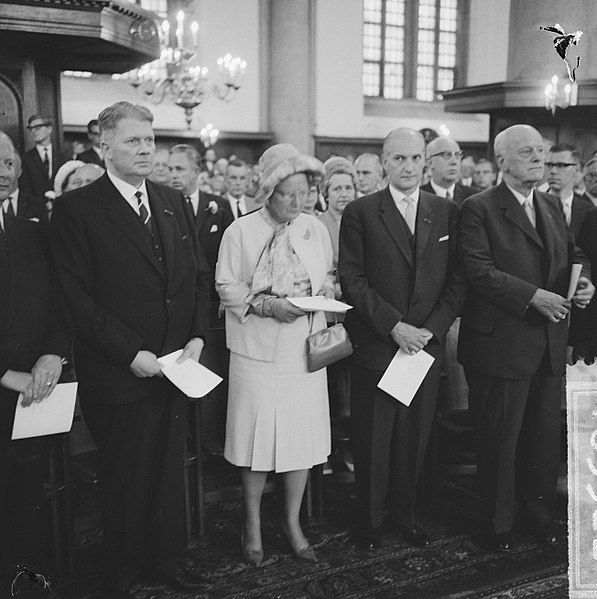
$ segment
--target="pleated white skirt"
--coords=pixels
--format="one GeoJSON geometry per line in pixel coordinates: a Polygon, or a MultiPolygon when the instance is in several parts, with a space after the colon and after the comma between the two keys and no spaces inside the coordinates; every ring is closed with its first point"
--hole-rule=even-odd
{"type": "Polygon", "coordinates": [[[326,368],[310,374],[306,371],[305,341],[308,334],[308,319],[304,316],[291,324],[280,324],[280,333],[274,362],[259,361],[231,352],[230,364],[228,405],[224,457],[236,466],[249,467],[255,471],[268,471],[283,472],[306,469],[325,462],[331,451],[330,424],[326,368]]]}

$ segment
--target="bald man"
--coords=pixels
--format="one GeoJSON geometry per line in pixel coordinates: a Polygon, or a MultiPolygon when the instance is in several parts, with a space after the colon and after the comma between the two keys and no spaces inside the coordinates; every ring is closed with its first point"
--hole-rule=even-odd
{"type": "Polygon", "coordinates": [[[491,548],[508,553],[513,547],[515,496],[521,499],[520,521],[543,542],[554,545],[559,540],[552,523],[560,454],[560,405],[562,378],[565,368],[570,302],[565,299],[572,263],[583,263],[583,273],[572,302],[581,309],[587,306],[594,293],[586,258],[575,245],[557,198],[536,190],[535,185],[543,178],[545,149],[540,133],[528,125],[514,125],[495,137],[494,149],[497,163],[503,174],[503,182],[467,200],[461,208],[460,227],[461,256],[469,288],[461,322],[458,357],[464,367],[469,387],[469,408],[475,422],[478,475],[491,548]]]}
{"type": "Polygon", "coordinates": [[[428,534],[418,525],[415,515],[415,493],[436,407],[445,336],[461,309],[464,299],[464,282],[457,255],[457,231],[458,209],[453,202],[422,191],[419,187],[425,159],[424,137],[414,129],[402,128],[391,131],[384,141],[382,162],[391,184],[379,192],[350,202],[344,211],[340,229],[338,270],[345,299],[355,308],[347,314],[345,323],[355,347],[351,370],[351,437],[359,502],[357,541],[362,548],[373,549],[381,544],[384,509],[387,500],[391,527],[413,545],[424,546],[429,543],[428,534]],[[399,349],[411,355],[425,349],[435,360],[408,408],[376,387],[381,376],[399,349]]]}
{"type": "Polygon", "coordinates": [[[427,166],[431,181],[421,187],[422,190],[450,199],[460,206],[466,198],[481,191],[474,187],[467,187],[458,182],[460,175],[461,162],[463,154],[457,142],[448,137],[438,137],[430,142],[426,148],[427,166]]]}

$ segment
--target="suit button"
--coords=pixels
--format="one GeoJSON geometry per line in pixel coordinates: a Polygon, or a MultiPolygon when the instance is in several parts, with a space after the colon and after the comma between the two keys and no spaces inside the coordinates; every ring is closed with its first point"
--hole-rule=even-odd
{"type": "Polygon", "coordinates": [[[166,303],[168,304],[172,301],[169,299],[170,298],[166,299],[166,303]]]}

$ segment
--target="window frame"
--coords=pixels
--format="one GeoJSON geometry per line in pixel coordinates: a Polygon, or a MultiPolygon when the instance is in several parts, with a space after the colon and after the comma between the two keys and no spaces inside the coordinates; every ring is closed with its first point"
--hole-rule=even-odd
{"type": "MultiPolygon", "coordinates": [[[[418,64],[416,60],[406,60],[407,56],[416,57],[418,53],[419,32],[418,21],[418,2],[414,0],[405,0],[404,25],[404,55],[405,59],[403,63],[403,93],[401,99],[386,98],[383,94],[385,79],[385,54],[386,0],[381,0],[382,4],[381,24],[381,52],[379,61],[366,60],[364,56],[364,47],[361,72],[363,78],[363,66],[367,63],[379,65],[379,90],[382,95],[372,96],[364,94],[364,83],[361,79],[361,90],[365,103],[419,103],[428,105],[438,100],[437,96],[441,96],[441,91],[434,89],[435,100],[431,101],[417,99],[417,70],[418,64]]],[[[466,86],[466,79],[469,37],[470,0],[457,0],[457,27],[455,33],[457,39],[453,89],[466,86]]],[[[434,85],[437,85],[439,67],[439,37],[440,31],[439,10],[440,0],[436,0],[436,15],[434,32],[435,36],[434,53],[434,85]]],[[[363,0],[362,9],[362,34],[364,34],[365,20],[364,16],[365,8],[363,0]]]]}

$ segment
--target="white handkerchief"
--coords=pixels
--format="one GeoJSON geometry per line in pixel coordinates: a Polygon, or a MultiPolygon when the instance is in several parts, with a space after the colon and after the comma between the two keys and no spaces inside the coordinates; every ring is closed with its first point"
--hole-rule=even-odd
{"type": "Polygon", "coordinates": [[[431,366],[434,361],[433,357],[423,350],[411,355],[399,349],[390,363],[377,386],[384,391],[408,407],[431,366]]]}
{"type": "Polygon", "coordinates": [[[449,239],[449,235],[446,235],[442,237],[437,241],[441,242],[445,241],[449,239]]]}
{"type": "Polygon", "coordinates": [[[219,384],[223,379],[218,375],[192,359],[188,359],[181,363],[176,362],[183,350],[181,349],[159,358],[163,374],[177,387],[186,395],[191,398],[200,398],[205,396],[219,384]]]}
{"type": "Polygon", "coordinates": [[[69,432],[72,426],[78,382],[58,384],[50,395],[39,403],[34,402],[26,408],[21,405],[22,393],[18,397],[12,433],[12,440],[69,432]]]}
{"type": "Polygon", "coordinates": [[[217,224],[213,224],[210,230],[210,234],[211,233],[217,232],[218,229],[218,225],[217,224]]]}

